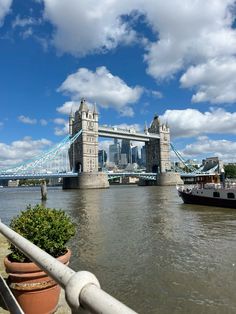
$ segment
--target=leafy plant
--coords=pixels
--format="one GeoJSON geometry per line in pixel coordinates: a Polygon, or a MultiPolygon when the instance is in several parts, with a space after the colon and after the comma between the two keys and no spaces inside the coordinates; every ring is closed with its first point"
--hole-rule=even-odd
{"type": "MultiPolygon", "coordinates": [[[[26,209],[27,210],[21,212],[19,215],[12,219],[10,226],[12,229],[51,255],[55,257],[62,255],[67,251],[66,244],[69,239],[75,234],[75,226],[72,221],[70,217],[62,209],[58,210],[50,208],[45,208],[40,205],[33,206],[32,208],[30,204],[26,209]]],[[[11,261],[22,262],[31,262],[28,258],[13,245],[11,243],[10,248],[12,253],[8,256],[11,261]]]]}
{"type": "Polygon", "coordinates": [[[232,164],[228,164],[230,165],[224,165],[225,174],[226,178],[236,178],[236,165],[232,164]]]}

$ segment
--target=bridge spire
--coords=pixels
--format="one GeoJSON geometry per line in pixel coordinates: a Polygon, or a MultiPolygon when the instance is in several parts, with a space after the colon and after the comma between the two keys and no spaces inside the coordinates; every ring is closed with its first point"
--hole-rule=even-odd
{"type": "Polygon", "coordinates": [[[94,103],[93,114],[98,115],[98,112],[96,103],[94,103]]]}
{"type": "Polygon", "coordinates": [[[145,134],[148,134],[148,129],[147,122],[145,120],[144,130],[145,134]]]}
{"type": "Polygon", "coordinates": [[[86,112],[88,111],[88,107],[84,98],[82,98],[81,101],[79,109],[80,113],[81,112],[87,111],[86,112]]]}

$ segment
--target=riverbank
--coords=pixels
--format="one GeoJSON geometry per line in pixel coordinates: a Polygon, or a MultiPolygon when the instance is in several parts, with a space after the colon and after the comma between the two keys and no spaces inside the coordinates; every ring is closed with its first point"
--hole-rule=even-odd
{"type": "MultiPolygon", "coordinates": [[[[1,233],[0,236],[0,273],[3,278],[6,278],[7,276],[6,271],[5,273],[4,263],[3,265],[4,258],[8,253],[9,255],[8,243],[4,236],[1,233]]],[[[65,300],[64,290],[62,289],[59,302],[57,311],[54,313],[59,314],[67,314],[71,313],[71,311],[65,300]]],[[[0,304],[0,314],[5,314],[10,312],[2,308],[1,303],[0,304]]]]}

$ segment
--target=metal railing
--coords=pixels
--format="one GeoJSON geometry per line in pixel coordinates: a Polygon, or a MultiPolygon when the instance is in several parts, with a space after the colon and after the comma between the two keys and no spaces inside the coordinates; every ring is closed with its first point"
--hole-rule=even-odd
{"type": "Polygon", "coordinates": [[[26,239],[11,229],[0,221],[0,231],[5,237],[51,277],[65,290],[66,299],[68,304],[74,313],[78,312],[81,307],[90,313],[117,314],[134,314],[137,313],[104,291],[100,287],[99,281],[97,279],[91,272],[83,271],[76,272],[36,246],[26,239]]]}

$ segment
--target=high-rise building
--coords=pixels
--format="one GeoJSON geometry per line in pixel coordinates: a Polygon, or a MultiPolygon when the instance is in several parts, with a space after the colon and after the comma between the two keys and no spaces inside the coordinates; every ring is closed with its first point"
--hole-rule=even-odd
{"type": "Polygon", "coordinates": [[[142,146],[141,151],[141,164],[142,166],[146,166],[146,146],[142,146]]]}
{"type": "Polygon", "coordinates": [[[119,164],[120,160],[120,144],[119,144],[117,139],[114,139],[114,144],[111,144],[109,147],[109,161],[115,163],[117,165],[119,164]]]}
{"type": "Polygon", "coordinates": [[[122,152],[120,162],[121,167],[122,166],[127,166],[128,162],[127,160],[127,156],[124,152],[124,155],[122,152]]]}
{"type": "Polygon", "coordinates": [[[98,162],[99,168],[103,168],[107,160],[107,154],[105,150],[99,150],[98,153],[98,162]]]}
{"type": "Polygon", "coordinates": [[[131,151],[130,140],[124,139],[122,140],[121,149],[121,155],[126,155],[127,163],[130,163],[131,161],[131,151]]]}
{"type": "Polygon", "coordinates": [[[133,146],[131,149],[131,154],[132,158],[131,163],[135,163],[138,164],[139,162],[139,157],[138,146],[133,146]]]}

